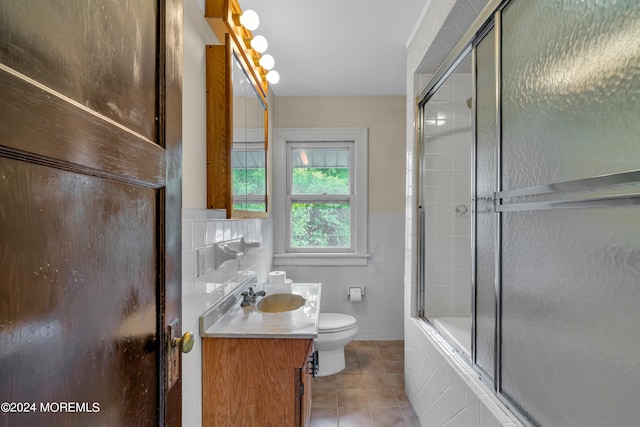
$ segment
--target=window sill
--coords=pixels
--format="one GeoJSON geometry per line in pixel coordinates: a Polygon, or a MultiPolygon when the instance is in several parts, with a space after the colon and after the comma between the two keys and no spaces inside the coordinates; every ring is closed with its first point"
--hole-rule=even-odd
{"type": "Polygon", "coordinates": [[[367,266],[370,254],[320,253],[288,253],[286,254],[273,254],[273,265],[278,266],[367,266]]]}

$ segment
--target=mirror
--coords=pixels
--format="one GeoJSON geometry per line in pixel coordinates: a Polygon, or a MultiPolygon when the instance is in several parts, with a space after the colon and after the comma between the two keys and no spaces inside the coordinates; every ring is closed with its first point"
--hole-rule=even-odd
{"type": "Polygon", "coordinates": [[[206,95],[207,119],[207,206],[211,209],[226,209],[228,218],[263,218],[268,216],[267,173],[267,128],[268,106],[266,100],[266,87],[260,85],[261,80],[256,74],[244,52],[240,50],[227,33],[224,38],[225,45],[207,45],[206,63],[207,69],[206,95]]]}
{"type": "Polygon", "coordinates": [[[252,217],[251,213],[265,213],[267,209],[266,153],[265,134],[266,107],[248,77],[236,55],[234,53],[232,71],[233,109],[233,140],[231,161],[232,173],[232,209],[235,217],[252,217]]]}

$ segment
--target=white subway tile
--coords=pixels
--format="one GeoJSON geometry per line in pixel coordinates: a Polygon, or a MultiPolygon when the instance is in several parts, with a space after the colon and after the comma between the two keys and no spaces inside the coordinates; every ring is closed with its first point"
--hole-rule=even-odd
{"type": "Polygon", "coordinates": [[[204,247],[206,243],[206,222],[202,221],[196,221],[192,223],[193,234],[192,236],[193,248],[199,248],[204,247]]]}

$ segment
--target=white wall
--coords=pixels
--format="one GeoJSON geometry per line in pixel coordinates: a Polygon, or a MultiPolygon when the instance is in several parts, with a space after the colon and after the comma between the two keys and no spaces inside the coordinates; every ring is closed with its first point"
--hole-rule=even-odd
{"type": "Polygon", "coordinates": [[[403,96],[364,96],[359,97],[277,97],[275,103],[275,127],[280,128],[367,127],[369,136],[368,223],[368,252],[370,256],[367,266],[274,266],[287,272],[287,277],[297,282],[319,282],[323,283],[321,305],[321,311],[344,313],[357,317],[359,331],[356,340],[403,340],[403,275],[404,253],[403,249],[404,219],[404,153],[405,129],[404,122],[406,113],[403,96]],[[348,286],[365,287],[365,297],[361,303],[352,303],[347,300],[348,286]]]}
{"type": "Polygon", "coordinates": [[[260,281],[265,282],[272,263],[272,219],[226,220],[224,211],[206,209],[206,172],[205,59],[205,44],[218,44],[203,16],[203,1],[185,0],[184,7],[183,158],[182,266],[182,314],[183,330],[192,332],[196,338],[194,347],[190,353],[183,355],[182,377],[183,427],[193,427],[202,426],[202,403],[201,340],[199,334],[199,316],[235,289],[244,276],[241,272],[248,270],[256,272],[260,281]],[[219,242],[257,234],[261,235],[263,242],[262,247],[249,251],[241,261],[231,261],[216,270],[213,265],[213,245],[219,242]],[[196,254],[198,249],[205,249],[207,269],[203,276],[198,277],[197,272],[196,254]]]}
{"type": "Polygon", "coordinates": [[[416,254],[417,243],[416,228],[416,199],[417,195],[416,170],[418,164],[415,148],[415,98],[427,80],[427,76],[417,74],[417,68],[456,2],[427,1],[427,10],[407,48],[407,66],[406,171],[406,211],[404,284],[405,289],[405,390],[423,426],[443,426],[480,427],[512,426],[521,425],[516,419],[479,380],[460,355],[451,348],[430,325],[416,317],[416,273],[417,269],[416,254]]]}
{"type": "Polygon", "coordinates": [[[190,208],[206,208],[206,91],[206,62],[205,45],[210,44],[219,44],[204,18],[203,11],[195,0],[184,0],[184,18],[183,83],[183,207],[190,208]]]}

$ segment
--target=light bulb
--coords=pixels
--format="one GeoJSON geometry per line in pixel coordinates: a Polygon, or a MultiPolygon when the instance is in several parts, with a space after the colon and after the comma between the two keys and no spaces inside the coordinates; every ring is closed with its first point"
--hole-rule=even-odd
{"type": "Polygon", "coordinates": [[[259,53],[263,53],[267,50],[268,44],[266,38],[260,35],[254,37],[251,41],[251,47],[256,51],[259,53]]]}
{"type": "Polygon", "coordinates": [[[280,78],[278,71],[272,70],[268,72],[266,76],[267,81],[272,84],[276,84],[279,82],[280,78]]]}
{"type": "Polygon", "coordinates": [[[256,30],[258,27],[260,22],[258,14],[252,10],[245,10],[240,17],[240,22],[247,30],[252,31],[256,30]]]}
{"type": "Polygon", "coordinates": [[[260,66],[261,66],[266,70],[270,70],[274,67],[275,63],[274,59],[271,55],[267,54],[261,57],[259,61],[260,66]]]}

